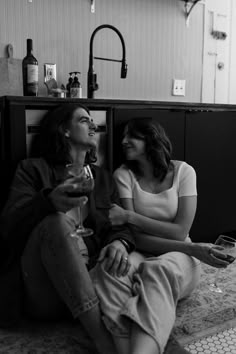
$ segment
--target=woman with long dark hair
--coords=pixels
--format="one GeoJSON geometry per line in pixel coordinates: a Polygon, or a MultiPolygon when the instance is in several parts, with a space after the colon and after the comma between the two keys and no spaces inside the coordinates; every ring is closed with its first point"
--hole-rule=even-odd
{"type": "Polygon", "coordinates": [[[42,121],[40,136],[37,146],[39,157],[23,160],[18,165],[7,202],[1,216],[1,239],[5,249],[5,259],[1,269],[1,275],[5,272],[5,283],[1,284],[1,299],[4,298],[0,305],[0,323],[3,324],[3,313],[8,324],[19,315],[19,308],[24,302],[24,309],[29,316],[38,319],[53,319],[70,318],[80,322],[94,342],[99,353],[105,354],[115,353],[111,337],[105,328],[101,317],[99,301],[88,271],[95,265],[98,260],[104,264],[107,271],[116,274],[126,274],[129,268],[128,254],[134,247],[133,238],[127,226],[112,226],[108,217],[109,208],[114,203],[119,203],[118,193],[112,178],[107,172],[92,163],[96,160],[96,141],[95,137],[96,127],[86,107],[76,104],[65,103],[48,113],[42,121]],[[94,189],[86,196],[71,196],[79,184],[79,178],[71,176],[65,183],[65,165],[76,163],[81,168],[88,164],[94,179],[94,189]],[[78,222],[78,215],[72,211],[82,204],[83,212],[81,217],[86,225],[93,229],[94,234],[79,241],[73,236],[78,222]],[[19,281],[14,283],[14,294],[10,286],[9,276],[19,281]],[[82,255],[82,248],[88,252],[82,255]]]}
{"type": "MultiPolygon", "coordinates": [[[[132,252],[129,256],[131,267],[129,273],[122,277],[113,277],[105,271],[102,266],[97,266],[92,273],[96,281],[96,289],[101,299],[101,308],[105,315],[105,323],[113,335],[117,348],[118,353],[126,354],[130,353],[141,354],[163,354],[175,320],[176,307],[179,300],[189,295],[197,285],[200,277],[201,261],[216,267],[225,267],[229,264],[226,260],[225,255],[210,244],[192,243],[189,234],[196,210],[197,202],[196,174],[192,166],[183,161],[172,160],[172,148],[171,143],[164,130],[157,122],[149,118],[137,119],[129,120],[124,129],[122,143],[125,156],[124,162],[114,173],[119,192],[122,208],[114,203],[110,211],[110,220],[113,225],[128,225],[133,229],[138,252],[132,252]]],[[[186,349],[176,346],[167,353],[187,353],[186,349]]]]}

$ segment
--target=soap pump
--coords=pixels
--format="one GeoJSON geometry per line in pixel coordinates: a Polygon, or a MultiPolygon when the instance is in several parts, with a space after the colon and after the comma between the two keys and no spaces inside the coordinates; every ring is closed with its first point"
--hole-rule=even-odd
{"type": "Polygon", "coordinates": [[[82,88],[78,78],[78,74],[80,74],[80,72],[74,72],[75,75],[72,83],[70,89],[70,97],[73,98],[82,98],[82,88]]]}
{"type": "Polygon", "coordinates": [[[73,80],[73,77],[72,76],[73,72],[70,72],[69,75],[68,84],[67,82],[66,89],[66,97],[70,97],[70,91],[73,80]]]}

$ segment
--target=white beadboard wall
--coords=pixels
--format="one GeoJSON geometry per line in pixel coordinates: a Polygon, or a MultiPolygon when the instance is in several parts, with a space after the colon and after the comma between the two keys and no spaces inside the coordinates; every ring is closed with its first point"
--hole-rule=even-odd
{"type": "Polygon", "coordinates": [[[228,89],[229,94],[228,103],[235,104],[236,104],[236,67],[235,62],[236,64],[236,44],[235,46],[236,40],[236,20],[235,22],[236,16],[236,1],[232,0],[231,5],[231,38],[230,53],[229,74],[229,91],[228,89]]]}
{"type": "MultiPolygon", "coordinates": [[[[89,51],[89,40],[94,29],[101,24],[110,24],[119,29],[125,39],[128,68],[128,74],[126,79],[120,79],[120,64],[94,60],[94,66],[98,77],[99,89],[96,93],[97,98],[131,99],[200,102],[201,92],[203,45],[204,7],[201,3],[195,7],[191,15],[189,27],[186,27],[184,15],[184,2],[177,0],[96,0],[96,11],[93,15],[90,11],[91,0],[31,0],[0,0],[0,48],[9,43],[14,46],[14,57],[22,59],[26,53],[26,38],[33,38],[34,53],[39,63],[40,89],[40,96],[46,95],[46,88],[43,83],[43,63],[57,63],[57,79],[59,84],[66,84],[68,79],[68,72],[77,70],[81,71],[81,82],[83,90],[83,97],[87,97],[87,78],[89,51]],[[186,97],[171,96],[172,82],[174,78],[186,80],[186,97]]],[[[122,53],[120,40],[116,33],[106,28],[96,34],[94,42],[94,55],[120,59],[122,53]]]]}

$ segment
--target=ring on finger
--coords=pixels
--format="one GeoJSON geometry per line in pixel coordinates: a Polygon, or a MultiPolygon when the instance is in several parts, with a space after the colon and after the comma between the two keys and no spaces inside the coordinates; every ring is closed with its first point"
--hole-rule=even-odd
{"type": "Polygon", "coordinates": [[[128,257],[123,257],[122,260],[124,262],[128,262],[128,257]]]}

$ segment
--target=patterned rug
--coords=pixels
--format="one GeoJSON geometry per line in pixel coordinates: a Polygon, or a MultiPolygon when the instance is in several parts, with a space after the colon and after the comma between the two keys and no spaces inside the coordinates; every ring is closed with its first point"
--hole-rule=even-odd
{"type": "MultiPolygon", "coordinates": [[[[189,343],[199,338],[214,334],[222,330],[236,326],[236,261],[226,270],[222,270],[219,279],[225,290],[223,294],[214,293],[209,291],[209,285],[212,281],[215,273],[215,269],[203,264],[201,282],[198,287],[190,297],[180,302],[177,309],[177,318],[173,333],[178,340],[183,344],[189,343]]],[[[23,320],[21,325],[18,329],[4,330],[0,330],[0,354],[84,354],[97,354],[91,342],[82,329],[76,323],[40,323],[23,320]]]]}
{"type": "Polygon", "coordinates": [[[190,297],[180,302],[177,308],[177,317],[173,333],[178,340],[183,344],[186,344],[194,340],[211,335],[226,329],[236,326],[236,261],[226,269],[222,269],[218,278],[219,285],[223,288],[223,293],[216,293],[209,290],[209,284],[213,283],[214,278],[216,273],[216,269],[203,263],[202,266],[202,270],[201,281],[198,287],[190,297]]]}

